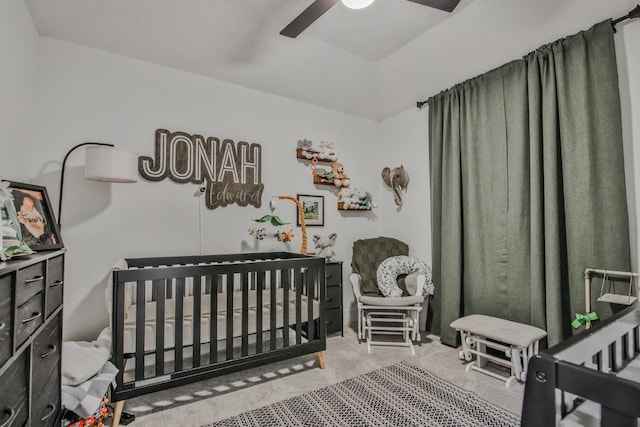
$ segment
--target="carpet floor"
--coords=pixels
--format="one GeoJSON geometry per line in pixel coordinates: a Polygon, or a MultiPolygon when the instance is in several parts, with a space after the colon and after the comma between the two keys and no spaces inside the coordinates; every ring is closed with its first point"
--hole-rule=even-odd
{"type": "Polygon", "coordinates": [[[477,396],[406,362],[396,364],[273,404],[249,411],[206,426],[211,427],[344,426],[444,426],[510,427],[519,425],[519,417],[481,399],[477,396]]]}

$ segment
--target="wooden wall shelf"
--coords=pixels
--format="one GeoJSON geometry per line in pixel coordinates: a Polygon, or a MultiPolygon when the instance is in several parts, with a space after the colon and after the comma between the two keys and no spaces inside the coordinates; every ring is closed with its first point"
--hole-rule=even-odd
{"type": "Polygon", "coordinates": [[[319,177],[321,176],[315,175],[313,177],[313,183],[317,185],[326,185],[335,186],[333,180],[329,180],[319,177]]]}
{"type": "Polygon", "coordinates": [[[338,210],[343,210],[348,211],[346,210],[363,211],[369,211],[373,209],[369,208],[363,209],[349,208],[345,208],[343,202],[338,202],[338,210]]]}
{"type": "Polygon", "coordinates": [[[296,148],[296,157],[299,159],[311,161],[314,157],[320,162],[328,163],[332,163],[337,160],[337,155],[333,152],[328,153],[312,150],[304,150],[301,148],[296,148]],[[308,157],[303,154],[303,151],[307,153],[313,154],[314,156],[308,157]]]}

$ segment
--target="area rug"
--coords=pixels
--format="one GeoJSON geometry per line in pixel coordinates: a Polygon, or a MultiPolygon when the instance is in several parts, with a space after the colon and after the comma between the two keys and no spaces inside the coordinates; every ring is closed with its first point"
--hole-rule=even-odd
{"type": "Polygon", "coordinates": [[[474,394],[459,388],[423,370],[405,362],[401,362],[339,383],[267,406],[250,411],[203,427],[252,426],[389,426],[520,426],[517,416],[481,399],[474,394]]]}

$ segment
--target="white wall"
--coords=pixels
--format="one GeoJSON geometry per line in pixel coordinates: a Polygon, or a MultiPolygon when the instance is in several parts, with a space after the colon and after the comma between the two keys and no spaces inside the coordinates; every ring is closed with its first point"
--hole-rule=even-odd
{"type": "Polygon", "coordinates": [[[28,135],[33,126],[32,104],[34,99],[38,53],[38,35],[26,5],[21,1],[0,1],[0,135],[0,160],[0,177],[17,181],[26,180],[32,175],[25,168],[23,162],[7,161],[3,160],[11,158],[12,154],[8,149],[8,145],[29,145],[32,140],[28,135]]]}
{"type": "MultiPolygon", "coordinates": [[[[67,250],[65,301],[65,339],[92,338],[106,321],[103,279],[118,258],[160,255],[198,254],[202,245],[202,253],[232,253],[241,251],[273,249],[299,251],[300,232],[290,246],[272,240],[258,243],[246,232],[255,219],[267,213],[270,196],[282,194],[316,194],[325,196],[325,228],[309,228],[309,234],[338,232],[337,251],[339,260],[349,260],[353,237],[370,235],[373,222],[362,218],[366,213],[342,216],[336,209],[336,189],[313,186],[309,167],[294,157],[297,139],[308,138],[317,144],[322,140],[334,141],[339,155],[354,183],[370,189],[378,185],[378,178],[363,161],[362,149],[376,139],[377,123],[195,75],[48,38],[42,38],[38,83],[38,105],[36,109],[36,140],[45,142],[37,153],[22,152],[20,157],[29,155],[32,160],[28,174],[48,186],[51,199],[57,203],[60,161],[67,150],[77,143],[88,141],[111,142],[120,148],[153,156],[155,131],[159,128],[262,144],[262,178],[265,188],[262,208],[231,206],[208,211],[202,198],[195,197],[197,186],[164,181],[159,183],[111,184],[83,180],[83,153],[75,152],[67,163],[61,233],[67,250]],[[41,166],[49,162],[53,163],[42,173],[41,166]]],[[[295,227],[295,205],[287,200],[279,202],[276,213],[295,227]]],[[[345,286],[345,297],[350,297],[351,291],[345,286]]]]}

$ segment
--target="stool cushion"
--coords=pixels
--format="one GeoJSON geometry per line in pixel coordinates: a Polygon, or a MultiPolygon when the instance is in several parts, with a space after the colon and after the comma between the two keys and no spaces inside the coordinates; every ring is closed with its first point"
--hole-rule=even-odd
{"type": "Polygon", "coordinates": [[[525,348],[546,336],[547,332],[539,328],[533,326],[494,317],[483,315],[474,314],[460,318],[451,323],[450,326],[458,331],[462,330],[483,337],[522,348],[525,348]]]}

